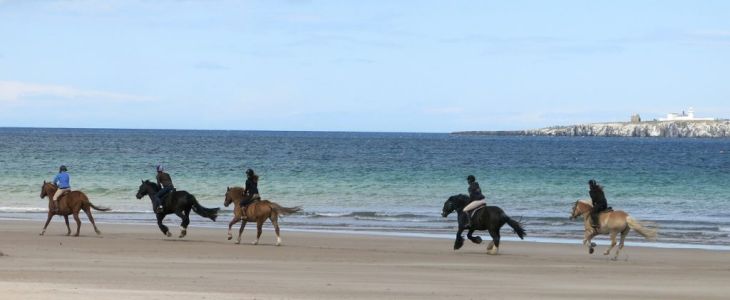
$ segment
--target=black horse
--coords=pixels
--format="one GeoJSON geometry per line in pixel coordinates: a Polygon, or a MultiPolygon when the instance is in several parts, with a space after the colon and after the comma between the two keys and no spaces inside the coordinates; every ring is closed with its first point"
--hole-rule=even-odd
{"type": "MultiPolygon", "coordinates": [[[[481,237],[471,235],[476,230],[488,230],[493,240],[487,248],[487,254],[497,254],[500,241],[500,229],[506,222],[522,240],[526,234],[520,223],[507,216],[502,209],[496,206],[488,206],[480,208],[476,208],[471,217],[471,225],[468,229],[467,237],[474,243],[478,244],[482,242],[481,237]]],[[[452,196],[444,203],[442,215],[445,219],[451,213],[455,211],[460,215],[465,207],[471,200],[467,195],[461,194],[452,196]]],[[[462,248],[464,241],[461,235],[466,228],[460,222],[454,245],[454,250],[462,248]]]]}
{"type": "MultiPolygon", "coordinates": [[[[179,238],[183,238],[186,234],[187,227],[190,221],[189,216],[191,209],[200,216],[216,221],[219,208],[212,209],[201,206],[193,195],[185,191],[171,191],[162,199],[163,207],[163,212],[156,213],[157,223],[162,232],[169,237],[171,234],[168,227],[161,223],[166,215],[173,213],[182,219],[181,228],[181,232],[179,238]]],[[[143,180],[136,195],[137,200],[147,195],[151,198],[160,190],[158,185],[148,180],[143,180]]]]}

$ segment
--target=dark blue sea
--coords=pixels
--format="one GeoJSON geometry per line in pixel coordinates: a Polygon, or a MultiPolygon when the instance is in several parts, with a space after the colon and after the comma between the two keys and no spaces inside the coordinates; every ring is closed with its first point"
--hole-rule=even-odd
{"type": "MultiPolygon", "coordinates": [[[[447,134],[407,133],[218,131],[0,128],[0,219],[38,219],[41,228],[48,200],[39,198],[42,181],[52,179],[61,163],[69,166],[72,188],[85,191],[93,203],[113,207],[112,213],[94,212],[98,221],[110,223],[155,223],[149,199],[138,200],[134,197],[141,179],[154,179],[156,164],[164,164],[178,189],[192,192],[204,206],[222,206],[227,186],[244,185],[244,169],[251,168],[261,175],[259,186],[262,197],[287,206],[303,206],[303,213],[287,217],[281,222],[284,230],[314,230],[443,236],[451,236],[455,228],[455,216],[445,219],[440,216],[441,206],[449,196],[467,192],[466,175],[476,175],[490,205],[501,206],[510,216],[523,222],[531,240],[572,241],[582,238],[582,222],[568,220],[572,204],[578,199],[588,199],[587,180],[595,179],[604,186],[610,207],[626,211],[639,220],[650,222],[659,228],[659,245],[730,247],[730,139],[689,139],[459,136],[447,134]]],[[[231,208],[224,208],[218,223],[196,217],[190,226],[226,226],[231,208]]],[[[65,232],[59,218],[49,229],[65,232]]],[[[174,225],[179,219],[169,215],[167,222],[174,225]]],[[[629,240],[639,242],[639,235],[631,234],[629,240]]],[[[509,230],[504,228],[503,236],[510,236],[509,230]]]]}

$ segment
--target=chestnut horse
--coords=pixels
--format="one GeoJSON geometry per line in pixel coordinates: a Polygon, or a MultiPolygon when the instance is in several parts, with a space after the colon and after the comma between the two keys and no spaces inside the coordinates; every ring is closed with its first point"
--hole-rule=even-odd
{"type": "Polygon", "coordinates": [[[269,218],[274,227],[277,239],[276,245],[279,246],[281,244],[280,231],[278,223],[278,216],[295,213],[300,211],[301,207],[283,207],[276,203],[268,200],[259,200],[252,203],[247,206],[246,213],[247,219],[242,219],[242,211],[240,205],[240,201],[244,198],[243,188],[239,187],[228,187],[225,196],[224,206],[228,207],[233,201],[234,205],[234,218],[230,221],[228,231],[228,240],[232,240],[232,226],[238,222],[242,221],[236,244],[240,244],[243,231],[248,221],[255,221],[257,224],[257,235],[256,240],[251,244],[257,245],[261,236],[263,223],[269,218]]]}
{"type": "Polygon", "coordinates": [[[56,211],[52,210],[53,204],[53,196],[58,188],[57,186],[52,183],[44,181],[41,190],[40,197],[41,199],[47,196],[49,199],[49,208],[47,220],[40,235],[45,235],[46,229],[54,215],[60,215],[64,217],[67,228],[67,235],[71,235],[71,230],[69,224],[68,215],[72,213],[77,225],[75,236],[79,236],[81,222],[79,218],[79,211],[83,209],[92,225],[97,235],[101,234],[101,232],[97,227],[91,212],[91,208],[100,211],[107,211],[111,210],[110,208],[98,207],[91,203],[86,195],[80,191],[73,191],[65,193],[58,198],[58,210],[56,211]]]}
{"type": "Polygon", "coordinates": [[[581,215],[584,219],[584,226],[585,228],[583,244],[589,247],[589,253],[592,254],[596,245],[590,240],[598,235],[605,234],[610,234],[611,240],[611,244],[608,249],[604,252],[604,255],[609,255],[611,250],[617,245],[616,239],[617,233],[621,233],[620,241],[618,247],[612,260],[616,260],[624,246],[624,241],[631,228],[648,240],[655,240],[657,235],[656,229],[645,227],[640,222],[633,218],[623,211],[607,211],[599,214],[599,222],[600,226],[597,233],[591,225],[591,218],[590,213],[593,207],[592,203],[586,200],[577,200],[573,206],[572,213],[570,219],[574,220],[581,215]]]}

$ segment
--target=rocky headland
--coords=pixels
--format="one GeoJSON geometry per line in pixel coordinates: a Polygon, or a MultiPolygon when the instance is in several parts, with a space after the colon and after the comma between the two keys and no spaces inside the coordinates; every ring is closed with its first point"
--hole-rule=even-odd
{"type": "Polygon", "coordinates": [[[711,121],[663,121],[629,122],[598,123],[564,126],[557,126],[538,129],[513,131],[469,131],[455,132],[452,134],[463,135],[521,136],[587,136],[610,137],[658,137],[681,138],[725,138],[730,137],[730,120],[715,120],[711,121]]]}

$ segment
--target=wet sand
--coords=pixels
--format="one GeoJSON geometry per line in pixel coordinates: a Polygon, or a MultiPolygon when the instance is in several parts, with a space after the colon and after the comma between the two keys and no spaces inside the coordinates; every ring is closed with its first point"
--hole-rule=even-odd
{"type": "Polygon", "coordinates": [[[485,255],[486,242],[480,245],[468,243],[459,251],[452,251],[452,241],[440,239],[391,237],[326,233],[282,232],[283,245],[276,248],[273,231],[264,231],[261,245],[251,245],[255,232],[249,227],[244,235],[244,243],[239,246],[227,240],[225,230],[190,226],[187,238],[177,239],[177,226],[171,226],[175,235],[170,238],[164,237],[155,226],[98,224],[104,234],[97,236],[83,217],[81,237],[67,237],[60,218],[53,220],[45,236],[38,236],[43,222],[0,220],[0,294],[1,299],[313,299],[725,299],[730,293],[730,252],[688,249],[663,249],[626,246],[626,255],[613,262],[601,254],[605,247],[599,247],[593,256],[580,245],[556,244],[504,241],[497,256],[485,255]]]}

